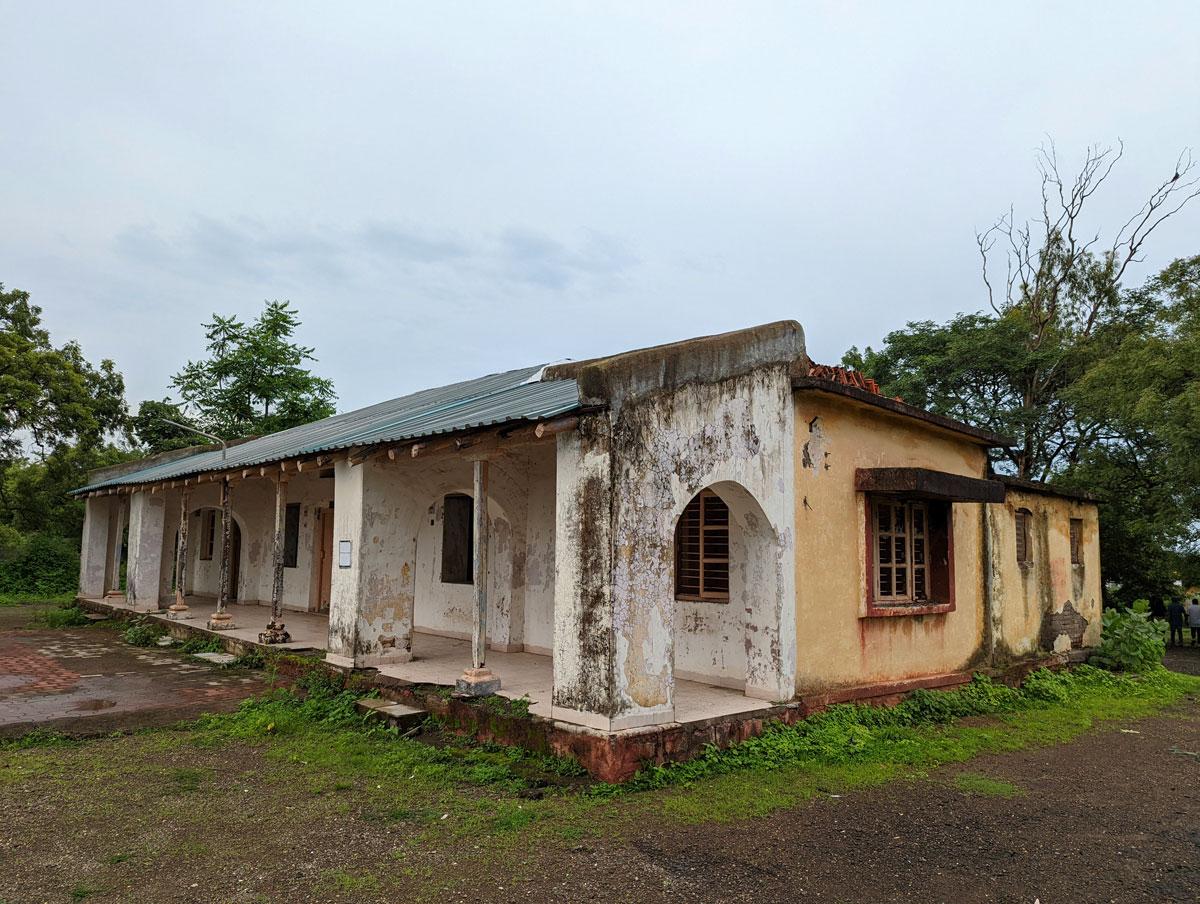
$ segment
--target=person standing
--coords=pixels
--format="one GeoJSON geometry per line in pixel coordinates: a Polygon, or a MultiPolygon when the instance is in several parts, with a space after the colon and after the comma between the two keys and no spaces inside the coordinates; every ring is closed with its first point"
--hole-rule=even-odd
{"type": "Polygon", "coordinates": [[[1186,613],[1185,608],[1180,600],[1174,598],[1167,608],[1167,617],[1170,635],[1170,645],[1183,645],[1183,629],[1186,613]]]}
{"type": "Polygon", "coordinates": [[[1190,629],[1191,641],[1191,646],[1196,646],[1200,641],[1200,600],[1193,598],[1190,605],[1187,610],[1188,624],[1190,629]]]}

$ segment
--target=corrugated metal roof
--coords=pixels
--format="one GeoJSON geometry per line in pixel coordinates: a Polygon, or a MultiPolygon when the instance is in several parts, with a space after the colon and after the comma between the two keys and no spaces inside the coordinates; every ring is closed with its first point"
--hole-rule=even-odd
{"type": "Polygon", "coordinates": [[[228,449],[225,459],[217,449],[136,470],[82,487],[75,493],[115,486],[156,482],[204,472],[259,465],[314,453],[382,443],[401,441],[524,420],[538,420],[559,415],[580,407],[575,380],[535,381],[545,365],[539,365],[422,391],[368,407],[244,442],[228,449]]]}

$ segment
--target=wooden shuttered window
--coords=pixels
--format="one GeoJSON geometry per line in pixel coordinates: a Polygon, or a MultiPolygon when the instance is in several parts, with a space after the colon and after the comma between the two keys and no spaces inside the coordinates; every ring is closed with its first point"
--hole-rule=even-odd
{"type": "Polygon", "coordinates": [[[1083,524],[1082,519],[1072,518],[1070,521],[1070,548],[1071,564],[1082,564],[1082,530],[1083,524]]]}
{"type": "Polygon", "coordinates": [[[869,605],[885,608],[901,605],[924,606],[953,606],[952,516],[950,503],[938,500],[908,499],[872,495],[868,497],[870,562],[869,605]]]}
{"type": "Polygon", "coordinates": [[[876,598],[881,601],[905,601],[924,602],[930,599],[929,565],[928,512],[925,503],[894,501],[880,499],[873,504],[876,521],[874,539],[876,598]]]}
{"type": "Polygon", "coordinates": [[[729,602],[729,510],[724,501],[710,490],[704,490],[690,502],[681,515],[676,530],[676,567],[675,594],[677,599],[729,602]]]}
{"type": "Polygon", "coordinates": [[[1029,564],[1032,560],[1032,546],[1030,533],[1031,529],[1032,513],[1026,509],[1018,509],[1015,513],[1016,555],[1017,562],[1021,564],[1029,564]]]}

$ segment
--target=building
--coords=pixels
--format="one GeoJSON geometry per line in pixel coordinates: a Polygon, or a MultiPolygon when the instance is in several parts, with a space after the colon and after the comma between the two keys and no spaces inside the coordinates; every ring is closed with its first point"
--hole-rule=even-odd
{"type": "Polygon", "coordinates": [[[889,398],[858,374],[809,362],[800,325],[787,321],[588,361],[532,367],[415,394],[240,444],[164,456],[97,473],[87,487],[80,596],[100,602],[117,589],[123,536],[127,533],[127,581],[113,605],[174,616],[264,641],[325,648],[328,662],[476,693],[529,694],[530,712],[576,732],[603,734],[755,716],[792,702],[884,698],[915,687],[951,686],[979,668],[997,668],[1095,645],[1100,635],[1100,574],[1097,509],[1089,499],[990,474],[987,451],[1008,440],[889,398]]]}

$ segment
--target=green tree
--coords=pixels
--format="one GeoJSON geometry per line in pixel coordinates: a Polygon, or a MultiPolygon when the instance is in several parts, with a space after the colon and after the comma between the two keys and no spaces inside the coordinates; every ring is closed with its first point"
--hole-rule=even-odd
{"type": "Polygon", "coordinates": [[[331,380],[317,377],[304,365],[315,360],[313,349],[294,342],[292,338],[300,322],[295,311],[287,302],[269,301],[258,318],[248,325],[234,317],[215,316],[205,327],[209,358],[190,362],[173,377],[172,385],[196,415],[195,421],[205,430],[230,439],[253,435],[262,435],[324,418],[334,413],[335,394],[331,380]]]}
{"type": "Polygon", "coordinates": [[[179,406],[165,400],[146,400],[140,403],[137,412],[131,419],[131,431],[140,448],[151,454],[204,444],[210,441],[192,430],[176,426],[169,422],[186,425],[191,423],[179,406]]]}
{"type": "Polygon", "coordinates": [[[1121,284],[1128,266],[1139,258],[1149,235],[1199,193],[1190,158],[1180,158],[1172,175],[1154,189],[1145,203],[1106,244],[1080,226],[1087,202],[1104,183],[1122,152],[1091,148],[1075,178],[1063,178],[1053,146],[1041,149],[1037,158],[1041,181],[1041,216],[1021,224],[1009,212],[977,238],[990,311],[959,315],[947,323],[915,322],[888,335],[881,350],[851,348],[842,361],[876,379],[887,394],[1014,438],[1014,448],[996,451],[997,463],[1023,477],[1045,480],[1077,462],[1086,449],[1109,438],[1111,425],[1100,408],[1079,409],[1070,390],[1096,362],[1104,359],[1128,337],[1144,333],[1157,313],[1145,294],[1124,292],[1121,284]],[[1001,248],[1006,259],[1003,279],[995,277],[995,257],[1001,248]]]}
{"type": "Polygon", "coordinates": [[[72,445],[86,448],[100,446],[108,434],[124,429],[127,417],[123,379],[110,360],[103,360],[98,368],[89,365],[75,341],[56,347],[52,345],[48,331],[41,326],[41,308],[30,303],[28,293],[20,290],[5,291],[0,283],[0,460],[8,462],[21,457],[28,442],[36,455],[45,456],[57,449],[72,445]]]}

